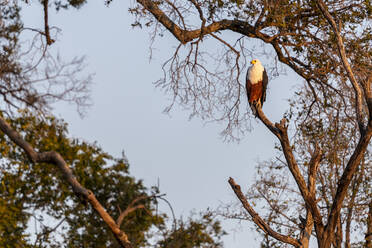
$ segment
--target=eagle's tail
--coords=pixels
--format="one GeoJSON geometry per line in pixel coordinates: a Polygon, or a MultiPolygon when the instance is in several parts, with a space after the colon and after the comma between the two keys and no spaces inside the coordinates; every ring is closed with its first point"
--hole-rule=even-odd
{"type": "Polygon", "coordinates": [[[249,103],[252,110],[253,115],[257,118],[258,117],[258,113],[257,109],[260,108],[261,108],[261,101],[259,100],[260,101],[255,101],[251,103],[249,103]]]}
{"type": "Polygon", "coordinates": [[[254,103],[250,103],[250,107],[254,116],[257,117],[257,112],[256,107],[254,103]]]}

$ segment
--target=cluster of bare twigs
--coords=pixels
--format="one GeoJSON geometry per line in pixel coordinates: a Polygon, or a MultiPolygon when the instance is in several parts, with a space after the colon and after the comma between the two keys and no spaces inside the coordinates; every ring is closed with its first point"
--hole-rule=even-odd
{"type": "MultiPolygon", "coordinates": [[[[24,27],[20,20],[19,13],[20,10],[17,4],[5,3],[1,6],[2,12],[4,16],[0,16],[1,23],[0,40],[3,45],[1,49],[0,88],[0,94],[3,100],[1,107],[2,111],[12,114],[15,110],[30,107],[42,112],[50,110],[53,104],[57,101],[64,101],[76,104],[79,113],[83,114],[86,107],[90,105],[89,93],[92,80],[92,75],[83,76],[85,67],[84,61],[84,57],[78,58],[74,58],[68,62],[64,62],[60,55],[50,51],[49,47],[53,42],[48,21],[48,1],[43,1],[45,29],[44,31],[34,28],[24,27]],[[24,42],[20,36],[21,33],[28,37],[33,37],[24,42]]],[[[52,29],[58,32],[57,28],[52,29]]]]}

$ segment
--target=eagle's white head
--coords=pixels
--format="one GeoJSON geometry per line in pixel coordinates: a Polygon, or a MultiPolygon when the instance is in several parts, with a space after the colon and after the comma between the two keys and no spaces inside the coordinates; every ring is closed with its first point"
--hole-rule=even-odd
{"type": "Polygon", "coordinates": [[[252,65],[261,66],[262,66],[261,62],[259,61],[261,60],[255,59],[250,62],[252,65]]]}
{"type": "Polygon", "coordinates": [[[252,84],[259,83],[257,82],[262,81],[263,77],[263,74],[264,68],[261,63],[258,59],[255,59],[251,61],[252,66],[249,69],[247,75],[247,79],[249,79],[252,84]]]}

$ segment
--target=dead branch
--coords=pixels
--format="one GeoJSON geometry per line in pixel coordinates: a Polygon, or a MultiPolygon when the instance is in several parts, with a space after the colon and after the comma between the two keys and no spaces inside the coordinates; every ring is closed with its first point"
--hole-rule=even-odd
{"type": "Polygon", "coordinates": [[[243,206],[251,216],[254,223],[263,231],[267,234],[280,241],[285,243],[290,244],[296,247],[301,247],[301,245],[299,241],[289,236],[283,235],[274,231],[270,227],[259,215],[251,206],[242,192],[241,189],[240,185],[236,184],[233,178],[229,178],[228,182],[236,195],[243,205],[243,206]]]}
{"type": "Polygon", "coordinates": [[[54,43],[56,41],[52,39],[51,39],[50,35],[50,31],[48,21],[48,0],[43,0],[44,19],[44,28],[45,32],[44,33],[46,40],[47,45],[50,45],[54,43]]]}

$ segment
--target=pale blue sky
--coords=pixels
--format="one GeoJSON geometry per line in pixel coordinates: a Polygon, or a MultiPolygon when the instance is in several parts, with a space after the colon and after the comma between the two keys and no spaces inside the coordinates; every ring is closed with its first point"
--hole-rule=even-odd
{"type": "MultiPolygon", "coordinates": [[[[73,107],[59,103],[53,112],[68,122],[71,135],[92,142],[96,141],[107,152],[119,156],[123,149],[131,164],[130,173],[139,179],[143,179],[147,186],[156,185],[159,178],[161,191],[167,194],[167,198],[172,204],[177,216],[188,216],[191,210],[204,210],[209,207],[213,209],[222,203],[226,203],[237,200],[226,181],[232,176],[246,191],[254,176],[256,161],[270,158],[273,154],[274,137],[256,120],[251,121],[254,128],[240,143],[224,143],[218,134],[224,127],[218,124],[204,124],[200,119],[188,120],[188,113],[176,107],[170,116],[161,113],[168,103],[168,98],[151,84],[162,76],[161,66],[165,59],[169,57],[174,47],[179,43],[168,33],[156,43],[153,58],[149,63],[149,35],[146,29],[131,29],[133,18],[128,12],[129,1],[114,1],[110,7],[105,7],[102,1],[91,1],[79,10],[62,11],[56,15],[52,12],[50,16],[50,25],[59,27],[62,31],[53,47],[67,60],[75,56],[87,55],[87,72],[95,73],[92,97],[94,105],[88,109],[87,115],[84,119],[80,118],[73,107]]],[[[267,102],[264,107],[266,114],[275,121],[279,120],[287,107],[286,99],[291,85],[295,83],[295,77],[284,75],[270,82],[267,102]]],[[[236,227],[237,222],[225,221],[222,225],[230,234],[224,238],[225,246],[229,248],[258,247],[258,243],[254,239],[258,235],[249,228],[250,224],[243,224],[239,232],[234,233],[230,230],[236,227]]],[[[26,26],[42,27],[42,15],[41,6],[35,4],[24,9],[26,26]]],[[[162,206],[162,211],[168,211],[167,206],[162,206]]],[[[271,62],[263,59],[263,64],[271,62]]]]}

